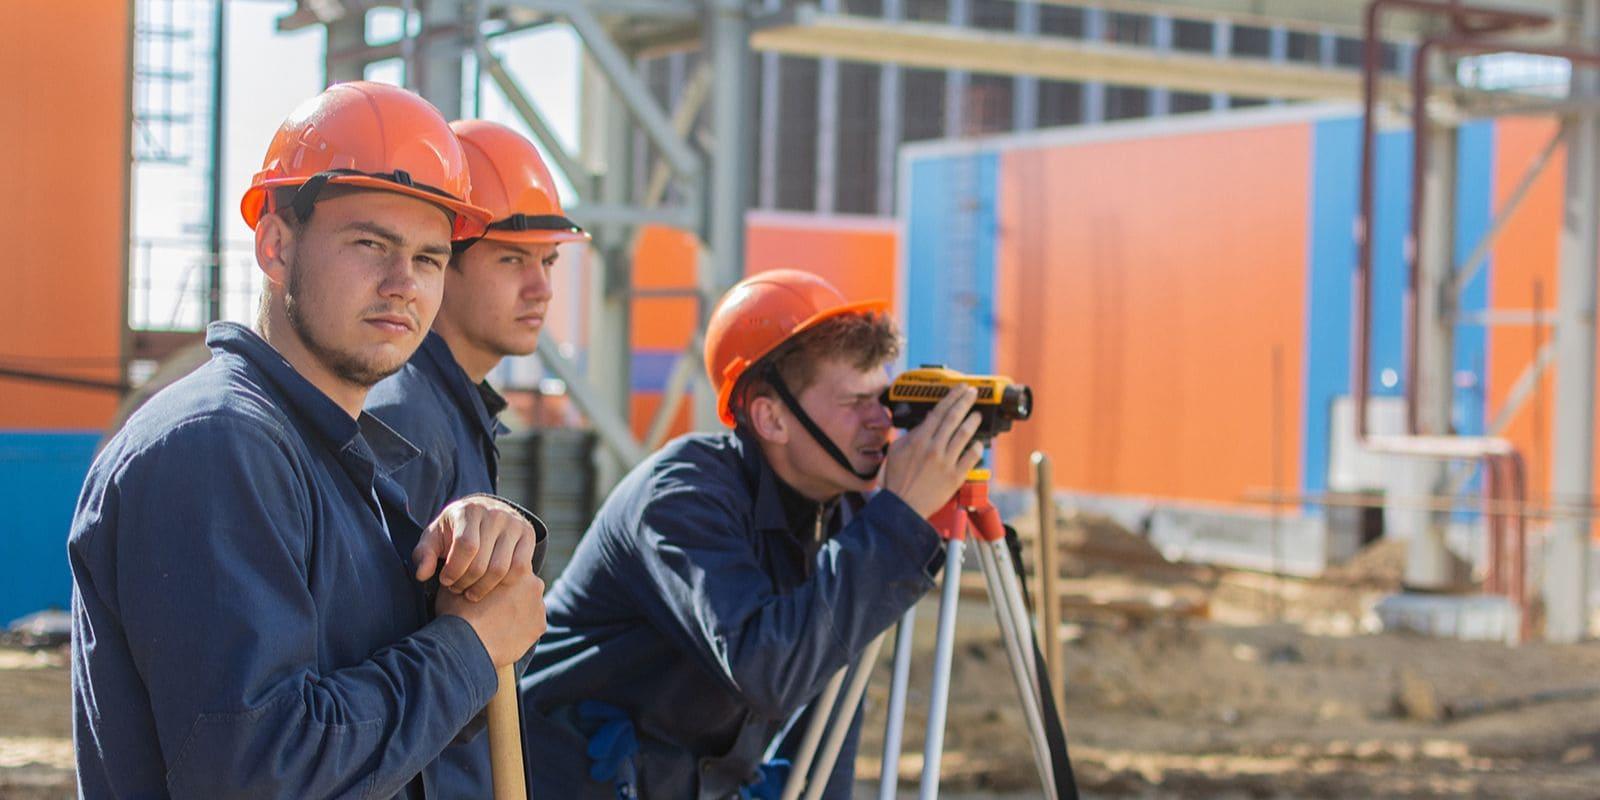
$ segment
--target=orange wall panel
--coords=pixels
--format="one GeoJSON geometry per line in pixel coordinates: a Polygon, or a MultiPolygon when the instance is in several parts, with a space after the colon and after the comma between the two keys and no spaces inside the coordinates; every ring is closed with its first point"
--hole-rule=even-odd
{"type": "Polygon", "coordinates": [[[995,462],[1001,482],[1027,483],[1029,452],[1040,448],[1054,457],[1057,486],[1087,492],[1235,503],[1251,491],[1273,486],[1273,447],[1283,456],[1278,478],[1285,487],[1299,486],[1303,406],[1306,250],[1311,126],[1296,124],[1006,152],[1002,157],[999,206],[996,368],[1034,386],[1035,416],[996,443],[995,462]],[[1273,414],[1282,415],[1274,443],[1273,414]]]}
{"type": "MultiPolygon", "coordinates": [[[[56,0],[18,0],[6,3],[0,30],[0,105],[8,119],[0,128],[0,170],[6,189],[0,193],[0,238],[13,245],[3,270],[5,289],[0,295],[0,365],[114,381],[119,375],[126,256],[129,105],[128,73],[131,4],[125,1],[63,2],[56,0]]],[[[0,378],[0,429],[85,429],[106,425],[117,403],[116,394],[0,378]]]]}
{"type": "MultiPolygon", "coordinates": [[[[1541,284],[1543,306],[1553,310],[1557,304],[1559,251],[1558,228],[1563,203],[1565,156],[1561,147],[1508,220],[1493,247],[1490,274],[1490,307],[1500,309],[1533,309],[1535,282],[1541,284]]],[[[1534,498],[1548,497],[1551,434],[1556,370],[1546,370],[1536,390],[1503,432],[1517,444],[1527,461],[1530,495],[1534,498]]],[[[1500,214],[1510,194],[1557,127],[1548,118],[1508,118],[1496,124],[1496,162],[1494,166],[1494,214],[1500,214]]],[[[1512,386],[1532,360],[1540,343],[1550,341],[1552,330],[1535,331],[1531,326],[1494,326],[1489,333],[1486,419],[1493,420],[1503,409],[1512,386]]]]}
{"type": "Polygon", "coordinates": [[[752,214],[746,241],[746,273],[750,274],[781,268],[799,269],[816,274],[831,282],[848,298],[855,300],[879,299],[893,304],[895,297],[896,234],[892,221],[867,218],[792,219],[787,215],[752,214]]]}

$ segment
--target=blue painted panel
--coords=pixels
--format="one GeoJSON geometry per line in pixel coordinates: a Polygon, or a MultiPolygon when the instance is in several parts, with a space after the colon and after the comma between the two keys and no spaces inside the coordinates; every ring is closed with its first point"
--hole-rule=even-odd
{"type": "Polygon", "coordinates": [[[71,582],[65,546],[76,502],[100,437],[100,432],[40,432],[0,431],[0,586],[0,626],[31,612],[47,608],[66,608],[70,602],[71,582]]]}
{"type": "MultiPolygon", "coordinates": [[[[1331,410],[1335,399],[1350,392],[1352,279],[1357,255],[1354,227],[1359,197],[1360,119],[1352,118],[1319,122],[1314,131],[1308,294],[1304,490],[1309,495],[1325,490],[1330,446],[1331,410]]],[[[1392,131],[1379,134],[1373,299],[1372,362],[1369,380],[1373,395],[1398,396],[1405,390],[1402,303],[1409,274],[1404,261],[1404,244],[1410,228],[1411,136],[1409,131],[1392,131]]],[[[1458,147],[1455,249],[1464,260],[1488,228],[1492,204],[1493,125],[1482,121],[1462,127],[1458,147]]],[[[1483,432],[1486,330],[1465,324],[1456,328],[1454,362],[1457,378],[1452,422],[1459,433],[1474,434],[1483,432]]],[[[1471,311],[1487,308],[1487,269],[1468,285],[1460,300],[1462,310],[1471,311]]]]}
{"type": "MultiPolygon", "coordinates": [[[[1479,121],[1460,127],[1458,138],[1455,252],[1458,270],[1486,233],[1492,218],[1494,127],[1489,121],[1479,121]]],[[[1480,325],[1457,325],[1454,332],[1455,342],[1454,369],[1457,377],[1452,409],[1452,425],[1457,432],[1470,435],[1483,434],[1485,425],[1487,329],[1480,325]]],[[[1459,300],[1461,311],[1471,312],[1488,309],[1488,287],[1492,258],[1464,288],[1459,300]]]]}
{"type": "MultiPolygon", "coordinates": [[[[1307,495],[1326,491],[1333,401],[1349,392],[1352,364],[1352,282],[1358,253],[1353,229],[1359,208],[1360,118],[1319,121],[1313,131],[1311,220],[1308,244],[1306,398],[1302,488],[1307,495]]],[[[1402,303],[1407,277],[1403,246],[1409,227],[1411,165],[1409,132],[1389,131],[1378,136],[1371,348],[1369,387],[1374,395],[1399,396],[1403,390],[1402,303]]]]}
{"type": "Polygon", "coordinates": [[[635,349],[632,354],[630,381],[632,391],[658,393],[664,391],[672,369],[682,350],[635,349]]]}
{"type": "Polygon", "coordinates": [[[993,153],[917,158],[910,163],[905,275],[907,364],[944,364],[964,372],[989,373],[994,369],[997,200],[999,156],[993,153]]]}

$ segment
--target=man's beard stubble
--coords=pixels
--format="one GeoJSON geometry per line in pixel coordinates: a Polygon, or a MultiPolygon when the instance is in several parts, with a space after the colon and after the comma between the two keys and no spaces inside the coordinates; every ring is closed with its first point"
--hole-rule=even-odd
{"type": "Polygon", "coordinates": [[[401,360],[392,365],[379,364],[352,353],[341,351],[321,340],[304,314],[305,309],[301,301],[303,286],[301,278],[301,267],[297,262],[290,265],[284,301],[286,317],[307,350],[337,377],[353,385],[370,388],[385,378],[399,371],[406,361],[401,360]]]}

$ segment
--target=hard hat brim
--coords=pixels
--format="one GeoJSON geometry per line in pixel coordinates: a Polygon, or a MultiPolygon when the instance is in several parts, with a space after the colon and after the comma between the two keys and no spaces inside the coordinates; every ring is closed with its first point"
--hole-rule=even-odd
{"type": "MultiPolygon", "coordinates": [[[[491,214],[488,210],[446,195],[413,186],[408,186],[386,179],[364,175],[340,175],[329,179],[328,184],[398,193],[431,203],[449,212],[453,219],[452,242],[481,237],[491,220],[491,214]]],[[[305,178],[296,177],[263,181],[252,185],[241,200],[241,212],[247,224],[253,229],[266,212],[271,192],[276,189],[296,186],[306,182],[305,178]]]]}

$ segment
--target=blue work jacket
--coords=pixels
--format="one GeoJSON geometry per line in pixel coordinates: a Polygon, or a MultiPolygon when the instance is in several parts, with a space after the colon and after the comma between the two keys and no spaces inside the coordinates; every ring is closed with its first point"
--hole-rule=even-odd
{"type": "MultiPolygon", "coordinates": [[[[365,408],[419,449],[420,454],[390,474],[404,489],[414,517],[427,525],[453,500],[474,494],[493,493],[496,489],[498,452],[494,439],[506,429],[495,417],[507,403],[486,384],[474,384],[455,359],[444,338],[430,331],[416,353],[400,371],[379,383],[369,394],[365,408]]],[[[448,748],[441,758],[437,773],[437,797],[481,800],[492,796],[493,785],[487,735],[478,735],[448,748]]]]}
{"type": "Polygon", "coordinates": [[[251,330],[221,322],[207,330],[213,360],[148,401],[111,441],[89,470],[67,546],[73,577],[73,712],[80,793],[87,798],[375,798],[433,796],[438,756],[487,704],[498,686],[495,668],[476,633],[460,617],[432,615],[409,558],[421,530],[407,513],[403,492],[386,471],[416,456],[415,449],[369,414],[354,420],[251,330]]]}
{"type": "Polygon", "coordinates": [[[432,521],[449,502],[467,495],[496,492],[498,451],[494,440],[508,430],[496,417],[507,403],[485,383],[475,385],[454,358],[444,338],[430,331],[416,353],[400,371],[376,385],[368,396],[365,409],[395,430],[420,450],[420,456],[397,468],[391,475],[405,489],[414,516],[425,524],[432,521]]]}
{"type": "MultiPolygon", "coordinates": [[[[833,673],[846,666],[932,587],[943,558],[940,538],[926,521],[892,493],[879,492],[830,535],[813,536],[786,516],[780,482],[753,441],[728,433],[682,436],[631,471],[606,501],[546,600],[549,624],[522,685],[527,750],[536,797],[616,798],[612,785],[589,778],[588,729],[578,706],[596,700],[622,710],[632,723],[638,740],[637,779],[644,800],[728,799],[753,780],[780,731],[817,696],[833,673]]],[[[852,733],[829,783],[826,797],[845,798],[850,794],[856,736],[852,733]]]]}

